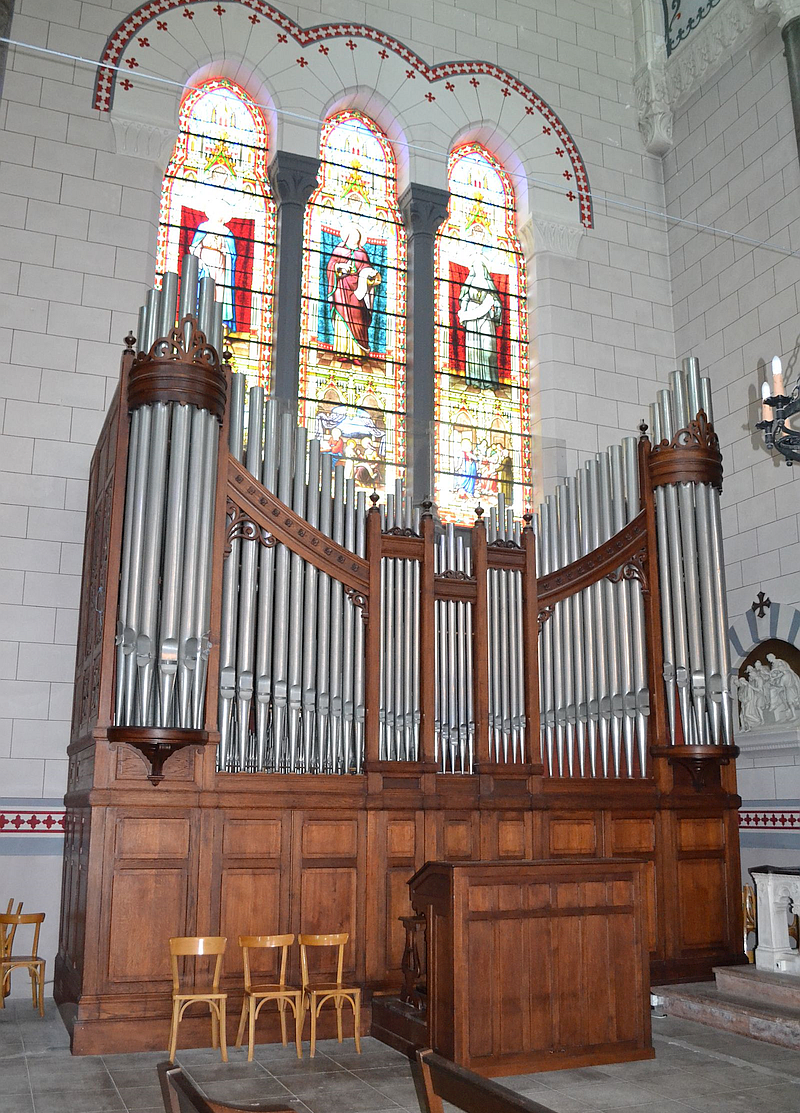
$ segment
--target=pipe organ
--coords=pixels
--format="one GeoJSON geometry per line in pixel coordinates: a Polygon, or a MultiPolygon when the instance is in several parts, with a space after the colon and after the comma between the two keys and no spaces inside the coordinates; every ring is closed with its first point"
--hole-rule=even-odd
{"type": "MultiPolygon", "coordinates": [[[[212,279],[198,281],[196,260],[187,255],[182,270],[150,293],[122,358],[121,379],[92,462],[70,760],[61,927],[55,990],[79,1054],[162,1046],[169,1023],[167,940],[170,935],[349,931],[348,972],[370,995],[400,989],[408,878],[427,860],[638,858],[644,862],[651,974],[655,981],[696,978],[737,957],[740,938],[735,780],[719,500],[723,468],[711,415],[710,388],[695,360],[687,360],[651,408],[650,427],[591,459],[519,522],[498,495],[469,528],[440,527],[430,501],[414,504],[401,482],[383,498],[362,488],[314,435],[223,363],[221,318],[212,279]]],[[[235,995],[241,976],[234,947],[226,959],[227,989],[235,995]]]]}

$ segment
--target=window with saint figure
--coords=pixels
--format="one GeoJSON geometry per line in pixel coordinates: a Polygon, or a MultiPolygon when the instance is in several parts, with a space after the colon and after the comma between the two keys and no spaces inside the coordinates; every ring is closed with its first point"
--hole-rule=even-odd
{"type": "Polygon", "coordinates": [[[405,474],[405,361],[406,249],[405,234],[398,209],[395,162],[388,139],[372,121],[357,112],[342,111],[327,119],[322,130],[318,184],[306,209],[304,243],[300,381],[298,418],[358,487],[384,492],[405,474]]]}
{"type": "Polygon", "coordinates": [[[275,212],[267,177],[267,130],[262,112],[243,90],[228,80],[213,79],[185,92],[179,112],[179,136],[163,182],[157,255],[157,279],[166,271],[180,271],[183,256],[190,252],[198,257],[200,277],[211,275],[217,284],[217,300],[223,302],[223,327],[233,369],[247,375],[249,385],[263,385],[269,390],[275,258],[275,212]]]}
{"type": "Polygon", "coordinates": [[[515,201],[510,181],[497,161],[482,145],[471,143],[457,147],[450,156],[448,171],[450,198],[448,217],[436,236],[436,313],[434,486],[437,507],[442,520],[472,525],[477,504],[493,505],[501,493],[517,518],[528,508],[531,498],[531,463],[525,265],[516,229],[515,201]]]}

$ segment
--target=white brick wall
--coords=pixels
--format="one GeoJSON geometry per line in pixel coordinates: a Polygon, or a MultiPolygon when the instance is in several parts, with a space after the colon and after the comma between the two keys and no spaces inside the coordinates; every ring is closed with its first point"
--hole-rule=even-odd
{"type": "Polygon", "coordinates": [[[798,517],[800,513],[800,470],[786,467],[777,453],[769,456],[753,426],[760,418],[760,384],[774,354],[782,356],[788,385],[796,378],[799,336],[800,257],[788,253],[800,247],[800,174],[782,40],[776,25],[758,32],[691,100],[675,120],[676,147],[664,158],[664,179],[669,213],[777,246],[758,246],[713,233],[677,226],[669,234],[678,357],[695,354],[712,377],[716,421],[725,459],[723,502],[730,612],[732,620],[748,610],[760,589],[780,604],[799,605],[798,517]]]}

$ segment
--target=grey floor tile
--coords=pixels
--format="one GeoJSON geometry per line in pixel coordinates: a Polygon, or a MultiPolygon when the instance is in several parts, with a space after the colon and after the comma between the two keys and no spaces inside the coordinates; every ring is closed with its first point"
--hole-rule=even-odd
{"type": "Polygon", "coordinates": [[[65,1113],[65,1109],[72,1113],[124,1113],[125,1105],[119,1093],[115,1090],[97,1092],[86,1090],[71,1092],[66,1100],[62,1091],[54,1091],[34,1093],[34,1104],[36,1113],[65,1113]]]}
{"type": "Polygon", "coordinates": [[[272,1101],[297,1096],[283,1086],[275,1079],[265,1074],[263,1078],[257,1079],[253,1078],[218,1081],[198,1086],[208,1097],[221,1102],[250,1101],[272,1101]]]}
{"type": "Polygon", "coordinates": [[[273,1075],[279,1078],[291,1079],[310,1075],[347,1073],[344,1067],[326,1055],[317,1053],[313,1059],[305,1051],[302,1061],[296,1057],[284,1059],[264,1061],[263,1066],[273,1075]]]}
{"type": "Polygon", "coordinates": [[[229,1081],[252,1078],[267,1081],[270,1077],[263,1065],[254,1061],[250,1063],[246,1062],[208,1064],[204,1063],[196,1063],[187,1068],[187,1072],[199,1086],[219,1081],[229,1081]]]}
{"type": "Polygon", "coordinates": [[[118,1092],[127,1108],[148,1108],[153,1107],[163,1109],[163,1100],[159,1083],[155,1081],[141,1086],[118,1086],[118,1092]]]}
{"type": "Polygon", "coordinates": [[[0,1113],[34,1113],[32,1097],[28,1094],[0,1094],[0,1113]]]}
{"type": "Polygon", "coordinates": [[[577,1100],[563,1091],[551,1091],[544,1094],[537,1093],[533,1099],[554,1113],[597,1113],[598,1107],[592,1104],[588,1104],[583,1100],[577,1100]]]}
{"type": "Polygon", "coordinates": [[[554,1089],[560,1090],[594,1081],[602,1082],[609,1080],[598,1067],[587,1067],[585,1068],[569,1069],[541,1072],[540,1076],[544,1084],[554,1089]]]}

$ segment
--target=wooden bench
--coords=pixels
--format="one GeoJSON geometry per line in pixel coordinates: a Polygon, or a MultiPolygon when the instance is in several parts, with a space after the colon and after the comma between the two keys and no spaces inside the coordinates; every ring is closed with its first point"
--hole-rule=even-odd
{"type": "Polygon", "coordinates": [[[163,1061],[157,1068],[166,1113],[296,1113],[295,1109],[283,1103],[265,1102],[247,1102],[235,1105],[214,1101],[202,1095],[194,1086],[180,1067],[163,1061]]]}
{"type": "Polygon", "coordinates": [[[421,1098],[425,1103],[425,1113],[443,1113],[443,1101],[447,1101],[466,1113],[552,1113],[546,1107],[452,1062],[431,1050],[417,1050],[416,1056],[421,1071],[422,1093],[421,1098]]]}

